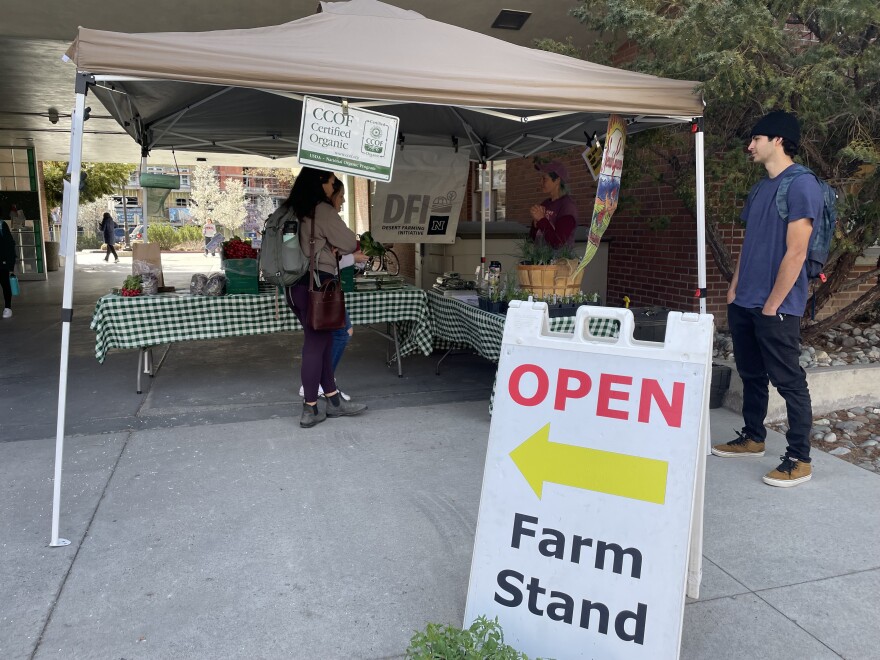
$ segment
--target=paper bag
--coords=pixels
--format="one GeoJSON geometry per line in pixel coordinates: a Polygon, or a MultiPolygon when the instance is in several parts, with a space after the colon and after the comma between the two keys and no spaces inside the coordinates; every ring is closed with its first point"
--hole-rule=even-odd
{"type": "Polygon", "coordinates": [[[138,274],[153,273],[158,279],[158,285],[164,288],[164,281],[162,271],[160,246],[156,243],[146,243],[136,242],[132,244],[133,263],[132,268],[132,274],[138,274]]]}

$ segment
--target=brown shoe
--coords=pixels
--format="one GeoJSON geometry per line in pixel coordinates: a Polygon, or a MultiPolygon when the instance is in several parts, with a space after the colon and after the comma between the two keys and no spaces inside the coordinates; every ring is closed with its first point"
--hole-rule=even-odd
{"type": "Polygon", "coordinates": [[[766,474],[763,478],[764,483],[777,487],[793,487],[810,480],[812,475],[812,471],[811,464],[785,456],[781,456],[782,463],[775,469],[766,474]]]}
{"type": "Polygon", "coordinates": [[[758,441],[738,431],[736,431],[738,438],[727,443],[713,446],[710,452],[714,455],[722,457],[734,457],[738,458],[747,457],[760,457],[764,456],[765,444],[763,441],[758,441]]]}

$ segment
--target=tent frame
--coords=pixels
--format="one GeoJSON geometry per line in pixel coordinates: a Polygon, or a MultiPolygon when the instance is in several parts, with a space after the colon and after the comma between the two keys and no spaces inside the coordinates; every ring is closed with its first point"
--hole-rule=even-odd
{"type": "MultiPolygon", "coordinates": [[[[50,547],[62,547],[70,544],[69,540],[59,537],[61,494],[69,355],[69,348],[76,247],[76,223],[70,220],[77,217],[85,107],[85,99],[90,87],[102,83],[152,80],[133,76],[95,75],[78,70],[75,81],[75,106],[72,115],[69,168],[70,186],[65,185],[63,206],[62,251],[65,257],[60,368],[52,517],[50,547]]],[[[698,281],[699,314],[706,314],[705,177],[703,117],[670,117],[638,116],[639,123],[691,123],[695,139],[698,281]]],[[[553,144],[579,145],[584,143],[563,137],[583,124],[579,121],[552,136],[524,133],[506,145],[496,145],[481,140],[455,106],[446,106],[461,120],[478,161],[488,167],[498,155],[529,156],[553,144]],[[543,138],[542,145],[524,154],[515,151],[511,148],[526,136],[543,138]],[[488,152],[489,147],[495,150],[490,159],[488,152]]],[[[705,457],[708,451],[708,419],[704,419],[700,442],[700,459],[698,463],[691,535],[690,558],[687,581],[687,595],[698,599],[701,578],[703,489],[705,478],[705,457]]],[[[146,130],[141,123],[136,128],[141,139],[143,159],[163,135],[172,134],[175,123],[193,108],[234,88],[225,86],[213,95],[170,114],[151,124],[151,128],[161,122],[171,122],[158,137],[145,145],[146,130]]],[[[472,108],[468,110],[525,124],[535,120],[576,114],[571,112],[545,112],[526,118],[489,108],[472,108]]],[[[195,139],[192,144],[178,145],[177,150],[211,145],[245,154],[264,155],[239,146],[243,141],[226,142],[195,139]]],[[[399,102],[363,99],[351,104],[359,107],[395,105],[399,102]]],[[[303,95],[273,90],[261,90],[270,93],[301,100],[303,95]]],[[[485,222],[481,234],[482,262],[485,262],[485,222]]],[[[295,146],[297,141],[276,137],[295,146]]]]}

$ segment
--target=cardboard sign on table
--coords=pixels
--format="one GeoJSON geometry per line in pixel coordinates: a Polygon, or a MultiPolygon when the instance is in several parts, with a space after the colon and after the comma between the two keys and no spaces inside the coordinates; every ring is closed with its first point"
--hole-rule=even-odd
{"type": "Polygon", "coordinates": [[[141,274],[148,270],[157,274],[159,287],[164,287],[164,282],[161,261],[161,251],[158,243],[148,243],[136,242],[132,244],[132,254],[133,258],[132,267],[132,274],[141,274]]]}
{"type": "Polygon", "coordinates": [[[576,316],[574,336],[550,332],[545,304],[514,301],[508,311],[501,350],[464,624],[468,627],[477,616],[498,617],[508,643],[531,657],[580,658],[676,658],[679,652],[701,433],[708,413],[708,391],[713,331],[712,315],[669,313],[665,343],[633,340],[633,313],[625,309],[581,306],[576,316]],[[616,318],[621,324],[619,338],[592,337],[587,328],[591,316],[616,318]]]}

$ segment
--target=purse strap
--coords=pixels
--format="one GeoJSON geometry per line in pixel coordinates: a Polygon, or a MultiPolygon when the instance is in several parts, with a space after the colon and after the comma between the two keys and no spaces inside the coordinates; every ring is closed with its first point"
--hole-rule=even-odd
{"type": "Polygon", "coordinates": [[[310,249],[310,260],[309,271],[310,275],[309,280],[309,291],[314,291],[314,284],[317,276],[315,270],[315,241],[314,237],[315,217],[316,213],[313,211],[313,216],[310,223],[310,237],[309,241],[310,249]]]}

